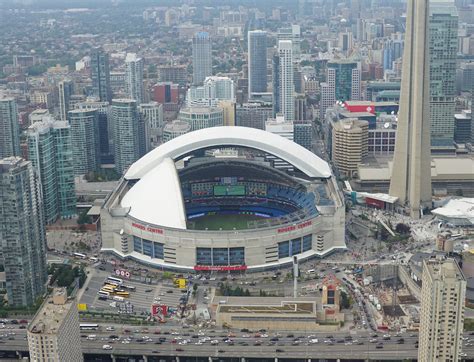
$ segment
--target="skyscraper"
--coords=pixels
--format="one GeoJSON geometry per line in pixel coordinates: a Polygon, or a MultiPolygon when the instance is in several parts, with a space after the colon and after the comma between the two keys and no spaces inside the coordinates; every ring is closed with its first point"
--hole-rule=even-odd
{"type": "Polygon", "coordinates": [[[0,98],[0,159],[7,157],[20,155],[20,141],[18,117],[17,106],[14,98],[0,98]]]}
{"type": "Polygon", "coordinates": [[[74,167],[74,175],[83,175],[88,173],[97,171],[100,165],[100,150],[99,127],[99,113],[97,109],[85,110],[76,109],[69,112],[68,114],[69,122],[71,126],[71,132],[74,167]]]}
{"type": "Polygon", "coordinates": [[[395,150],[389,194],[399,198],[398,203],[409,206],[409,212],[412,217],[420,218],[420,208],[431,205],[431,172],[430,139],[429,92],[430,86],[429,47],[428,37],[429,33],[428,20],[429,0],[409,0],[407,6],[407,16],[400,104],[395,150]]]}
{"type": "Polygon", "coordinates": [[[143,58],[138,57],[136,53],[128,53],[125,60],[126,70],[126,82],[125,87],[127,95],[130,99],[135,99],[138,105],[139,104],[144,102],[144,91],[143,80],[144,62],[143,58]]]}
{"type": "Polygon", "coordinates": [[[91,65],[92,87],[92,92],[94,96],[98,97],[100,101],[106,101],[110,102],[112,97],[110,82],[109,58],[108,54],[99,49],[95,49],[91,57],[91,65]]]}
{"type": "Polygon", "coordinates": [[[458,15],[456,7],[453,1],[445,0],[438,0],[436,1],[431,1],[429,13],[430,14],[429,25],[430,32],[429,43],[430,69],[430,97],[431,139],[431,144],[433,148],[453,146],[454,130],[455,96],[456,96],[456,65],[458,46],[458,15]]]}
{"type": "Polygon", "coordinates": [[[280,59],[279,54],[275,54],[272,59],[272,107],[273,117],[276,117],[276,114],[281,112],[280,101],[280,59]]]}
{"type": "Polygon", "coordinates": [[[248,86],[249,98],[252,98],[252,93],[267,92],[267,32],[259,30],[248,31],[248,86]]]}
{"type": "Polygon", "coordinates": [[[301,32],[300,25],[291,25],[291,27],[282,28],[278,29],[277,38],[278,42],[282,40],[288,40],[292,42],[293,57],[293,61],[295,62],[299,61],[301,53],[301,32]]]}
{"type": "Polygon", "coordinates": [[[8,302],[10,306],[24,306],[31,305],[44,293],[47,276],[46,249],[46,239],[43,212],[43,208],[39,178],[30,162],[18,157],[8,157],[0,161],[0,245],[5,271],[8,302]]]}
{"type": "Polygon", "coordinates": [[[187,106],[190,107],[196,106],[201,107],[216,107],[220,101],[225,100],[235,102],[236,99],[235,94],[234,84],[233,80],[227,77],[212,76],[205,78],[203,85],[190,87],[187,92],[186,97],[187,106]]]}
{"type": "Polygon", "coordinates": [[[53,290],[53,294],[47,298],[32,320],[28,327],[27,335],[30,355],[30,359],[37,362],[56,361],[81,362],[84,361],[80,340],[80,329],[79,318],[77,308],[77,301],[74,299],[68,299],[66,288],[57,288],[53,290]]]}
{"type": "Polygon", "coordinates": [[[43,199],[45,220],[47,224],[53,223],[60,217],[64,219],[70,218],[76,215],[76,200],[74,178],[73,153],[71,141],[71,127],[67,122],[50,119],[47,119],[33,124],[28,128],[27,136],[28,150],[28,157],[40,177],[43,199]]]}
{"type": "Polygon", "coordinates": [[[464,321],[464,308],[466,288],[466,281],[455,259],[446,259],[442,260],[434,259],[425,259],[423,263],[419,342],[418,361],[425,362],[459,361],[462,345],[462,337],[464,321]]]}
{"type": "Polygon", "coordinates": [[[111,115],[113,127],[115,154],[115,164],[117,173],[121,174],[134,162],[140,158],[140,137],[141,131],[140,124],[140,116],[137,107],[136,101],[131,99],[114,99],[112,102],[111,111],[111,115]]]}
{"type": "Polygon", "coordinates": [[[192,44],[193,68],[193,85],[200,85],[204,82],[205,78],[212,75],[212,53],[211,40],[208,32],[197,32],[193,38],[192,44]]]}
{"type": "Polygon", "coordinates": [[[59,117],[61,121],[66,121],[67,119],[67,113],[69,110],[69,102],[70,98],[73,93],[73,84],[71,80],[65,80],[58,83],[59,108],[59,117]]]}
{"type": "Polygon", "coordinates": [[[334,85],[334,96],[336,101],[360,100],[361,94],[361,74],[358,63],[350,60],[339,60],[328,62],[327,67],[328,84],[334,85]]]}
{"type": "Polygon", "coordinates": [[[280,40],[278,44],[279,58],[279,72],[280,82],[279,86],[280,96],[280,110],[286,121],[294,121],[295,106],[294,101],[295,96],[294,91],[294,79],[293,56],[293,48],[291,40],[280,40]]]}

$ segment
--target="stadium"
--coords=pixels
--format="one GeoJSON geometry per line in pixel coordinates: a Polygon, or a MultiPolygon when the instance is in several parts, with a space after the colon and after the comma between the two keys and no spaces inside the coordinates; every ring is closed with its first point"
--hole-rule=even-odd
{"type": "Polygon", "coordinates": [[[256,129],[241,127],[214,127],[188,133],[163,144],[132,164],[116,188],[106,199],[101,209],[100,223],[102,242],[102,251],[162,269],[189,271],[215,271],[262,270],[276,268],[290,264],[294,255],[300,260],[326,255],[338,249],[345,249],[344,234],[345,211],[343,198],[328,164],[306,149],[280,136],[256,129]]]}

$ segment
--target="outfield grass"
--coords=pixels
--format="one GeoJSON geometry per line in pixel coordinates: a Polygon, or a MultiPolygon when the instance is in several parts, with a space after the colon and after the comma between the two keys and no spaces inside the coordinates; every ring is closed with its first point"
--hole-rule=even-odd
{"type": "Polygon", "coordinates": [[[189,223],[188,227],[197,230],[205,230],[206,228],[209,230],[217,230],[221,229],[224,230],[243,229],[247,229],[247,222],[260,219],[262,218],[254,215],[240,214],[224,214],[222,215],[208,215],[193,219],[189,223]]]}

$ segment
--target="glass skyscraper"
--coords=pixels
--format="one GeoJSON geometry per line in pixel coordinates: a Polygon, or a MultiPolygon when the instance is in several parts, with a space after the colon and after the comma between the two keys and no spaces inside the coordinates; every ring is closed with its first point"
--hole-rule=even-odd
{"type": "Polygon", "coordinates": [[[193,38],[192,50],[193,62],[193,85],[200,85],[204,82],[205,78],[212,75],[212,50],[210,37],[208,32],[197,32],[193,38]]]}
{"type": "Polygon", "coordinates": [[[20,145],[19,128],[17,106],[14,98],[0,98],[0,159],[11,156],[20,156],[20,145]]]}
{"type": "Polygon", "coordinates": [[[92,87],[92,91],[94,96],[99,98],[100,101],[106,101],[110,102],[112,97],[110,82],[109,58],[108,54],[104,52],[99,49],[95,49],[91,57],[91,65],[92,87]]]}
{"type": "Polygon", "coordinates": [[[78,109],[77,110],[73,110],[68,113],[69,122],[71,126],[71,132],[74,167],[74,171],[75,175],[83,175],[88,173],[97,171],[100,165],[99,122],[99,111],[95,109],[86,110],[78,109]]]}
{"type": "Polygon", "coordinates": [[[144,61],[143,58],[138,57],[136,53],[128,53],[125,60],[126,69],[125,82],[127,97],[128,97],[137,101],[138,104],[143,103],[145,98],[143,82],[144,61]]]}
{"type": "Polygon", "coordinates": [[[47,224],[54,223],[58,218],[67,219],[76,215],[76,200],[74,178],[73,153],[71,141],[71,128],[67,122],[46,119],[40,122],[36,122],[29,127],[27,132],[28,152],[28,156],[40,178],[43,196],[44,210],[45,219],[47,224]]]}
{"type": "Polygon", "coordinates": [[[133,163],[141,157],[141,139],[143,144],[145,140],[141,138],[145,133],[141,124],[141,118],[137,108],[137,101],[130,99],[113,99],[111,109],[111,117],[113,126],[115,155],[115,164],[117,173],[121,174],[133,163]]]}
{"type": "Polygon", "coordinates": [[[0,247],[5,271],[7,295],[9,305],[17,307],[31,305],[44,293],[47,276],[46,249],[46,237],[45,232],[42,201],[39,178],[30,161],[26,161],[18,157],[8,157],[0,161],[0,247]]]}
{"type": "Polygon", "coordinates": [[[253,93],[267,92],[267,32],[259,30],[248,31],[248,86],[249,98],[251,98],[253,93]]]}
{"type": "Polygon", "coordinates": [[[441,147],[452,146],[454,137],[454,121],[456,86],[456,61],[458,46],[458,15],[457,10],[453,2],[446,1],[430,2],[430,17],[429,21],[430,33],[430,40],[429,44],[430,54],[430,107],[431,129],[431,144],[433,148],[441,147]]]}

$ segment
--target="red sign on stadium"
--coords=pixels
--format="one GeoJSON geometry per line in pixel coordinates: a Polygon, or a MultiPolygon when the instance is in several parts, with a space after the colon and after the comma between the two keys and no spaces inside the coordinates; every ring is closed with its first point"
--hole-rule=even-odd
{"type": "Polygon", "coordinates": [[[163,229],[153,227],[149,226],[145,226],[134,222],[133,224],[132,222],[132,227],[134,227],[144,231],[147,231],[153,233],[159,234],[163,234],[163,229]]]}
{"type": "Polygon", "coordinates": [[[308,221],[307,221],[297,225],[293,225],[284,227],[278,229],[278,233],[282,233],[292,231],[299,229],[305,228],[312,225],[312,221],[310,220],[308,221]]]}
{"type": "Polygon", "coordinates": [[[199,265],[195,265],[194,268],[195,271],[243,271],[247,270],[247,266],[245,265],[224,266],[213,266],[199,265]]]}

